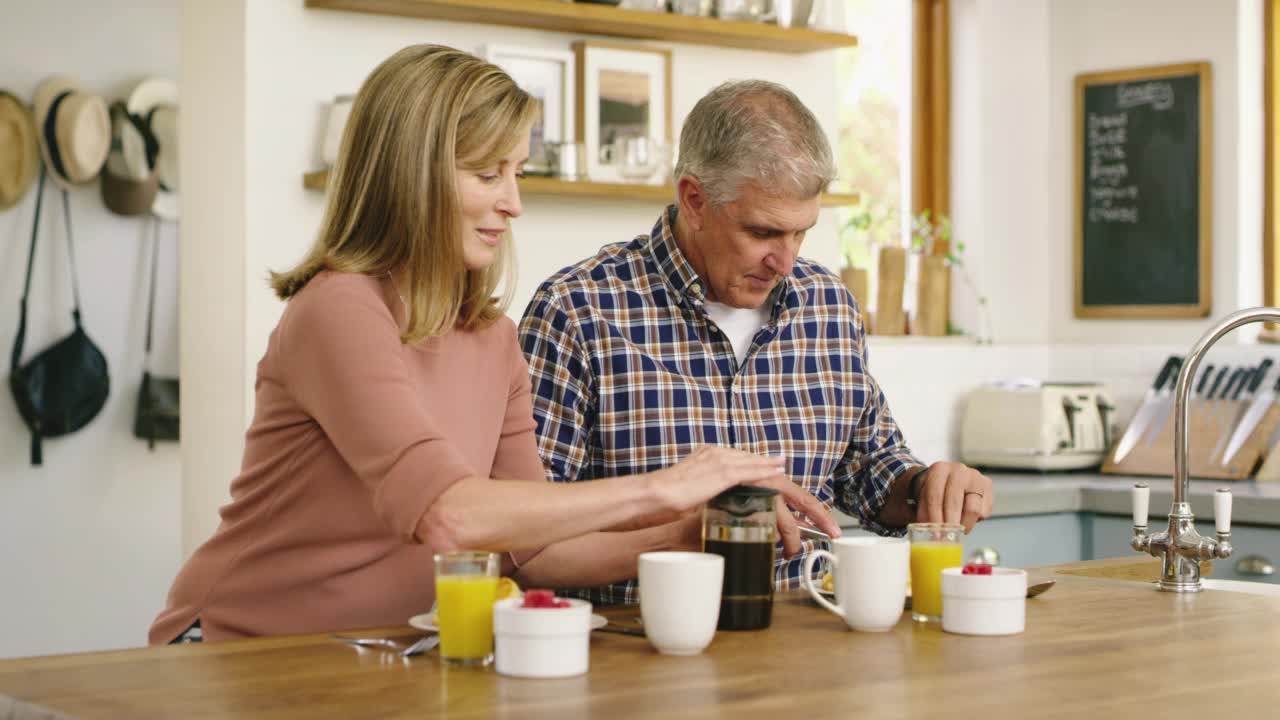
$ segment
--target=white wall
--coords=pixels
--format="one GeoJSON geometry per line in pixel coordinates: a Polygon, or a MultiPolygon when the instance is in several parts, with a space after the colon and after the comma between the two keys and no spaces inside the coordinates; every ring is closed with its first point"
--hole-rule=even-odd
{"type": "MultiPolygon", "coordinates": [[[[1204,60],[1212,64],[1212,152],[1213,319],[1247,304],[1261,303],[1260,284],[1251,279],[1261,271],[1241,264],[1242,248],[1260,247],[1261,235],[1242,236],[1238,191],[1239,186],[1241,76],[1238,71],[1239,3],[1194,0],[1055,0],[1051,6],[1050,70],[1048,76],[1050,153],[1048,183],[1051,201],[1046,226],[1051,255],[1049,323],[1053,340],[1065,342],[1098,342],[1127,344],[1150,342],[1188,343],[1210,325],[1212,319],[1151,321],[1075,319],[1073,315],[1073,157],[1074,77],[1081,73],[1204,60]],[[1240,278],[1248,278],[1249,297],[1239,297],[1240,278]]],[[[1260,22],[1252,26],[1260,34],[1260,22]]]]}
{"type": "MultiPolygon", "coordinates": [[[[1050,243],[1046,241],[1045,217],[1050,198],[1045,181],[1050,172],[1046,127],[1049,123],[1047,70],[1049,61],[1045,52],[1049,37],[1048,0],[959,0],[952,5],[952,153],[952,205],[954,240],[966,243],[966,264],[976,286],[989,297],[991,332],[998,343],[1043,343],[1051,340],[1046,315],[1051,296],[1044,278],[1050,267],[1050,243]]],[[[957,277],[953,282],[953,304],[957,324],[968,329],[979,328],[973,294],[957,277]]]]}
{"type": "MultiPolygon", "coordinates": [[[[106,408],[83,432],[44,442],[44,466],[29,466],[29,437],[5,384],[0,407],[0,657],[124,646],[141,644],[179,563],[179,456],[176,446],[160,443],[153,453],[130,434],[142,367],[148,249],[142,220],[111,215],[102,205],[97,184],[70,195],[85,329],[106,355],[113,387],[106,408]]],[[[114,99],[146,75],[178,78],[178,11],[173,0],[114,1],[109,8],[72,0],[49,0],[37,3],[7,3],[0,26],[0,85],[29,102],[39,82],[53,73],[69,75],[93,91],[114,99]]],[[[34,273],[25,357],[29,357],[71,330],[70,293],[59,195],[46,187],[40,244],[34,273]]],[[[0,212],[0,341],[6,360],[15,332],[35,200],[34,188],[16,207],[0,212]]],[[[157,303],[155,369],[166,375],[177,375],[177,227],[171,223],[164,228],[157,303]]]]}

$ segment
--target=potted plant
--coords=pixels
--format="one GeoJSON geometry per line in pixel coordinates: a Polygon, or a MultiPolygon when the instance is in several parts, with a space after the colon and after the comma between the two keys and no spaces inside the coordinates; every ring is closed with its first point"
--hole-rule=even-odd
{"type": "Polygon", "coordinates": [[[841,250],[844,262],[840,277],[861,306],[869,331],[903,334],[901,293],[905,276],[905,251],[894,239],[897,223],[895,209],[888,205],[863,203],[858,206],[841,230],[841,250]],[[877,259],[877,249],[879,250],[877,282],[877,313],[874,323],[870,313],[870,287],[868,266],[877,259]],[[901,274],[892,272],[901,265],[901,274]],[[886,278],[886,264],[889,272],[886,278]],[[893,291],[896,286],[896,300],[893,291]]]}
{"type": "Polygon", "coordinates": [[[948,329],[950,286],[950,271],[945,255],[936,252],[940,244],[949,249],[951,230],[949,218],[941,214],[935,219],[929,209],[924,209],[912,219],[911,236],[911,248],[916,257],[916,310],[911,329],[915,335],[940,336],[947,334],[948,329]]]}
{"type": "Polygon", "coordinates": [[[956,271],[975,297],[978,305],[979,327],[974,339],[979,343],[990,343],[990,332],[987,310],[988,298],[978,290],[963,262],[965,244],[961,242],[952,243],[952,226],[949,217],[943,214],[934,215],[928,208],[914,216],[912,223],[912,250],[916,257],[917,297],[916,314],[912,324],[913,334],[936,336],[964,333],[950,323],[950,294],[952,270],[956,271]]]}

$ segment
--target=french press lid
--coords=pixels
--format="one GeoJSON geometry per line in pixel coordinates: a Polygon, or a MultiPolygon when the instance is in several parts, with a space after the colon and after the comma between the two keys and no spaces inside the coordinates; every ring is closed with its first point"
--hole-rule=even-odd
{"type": "Polygon", "coordinates": [[[723,491],[709,502],[709,506],[723,511],[735,516],[744,516],[763,511],[773,510],[773,498],[780,492],[776,489],[762,486],[738,485],[723,491]]]}

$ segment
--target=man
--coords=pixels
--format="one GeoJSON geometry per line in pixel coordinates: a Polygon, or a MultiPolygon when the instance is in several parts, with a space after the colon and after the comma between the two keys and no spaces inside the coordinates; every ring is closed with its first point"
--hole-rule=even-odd
{"type": "MultiPolygon", "coordinates": [[[[540,451],[554,481],[577,481],[643,472],[671,465],[700,444],[720,444],[787,458],[790,477],[827,507],[833,505],[860,518],[865,528],[884,534],[899,532],[912,520],[962,522],[967,530],[992,512],[992,481],[964,464],[937,462],[926,469],[909,451],[867,366],[863,321],[852,296],[829,270],[797,256],[806,232],[816,224],[821,193],[835,174],[830,147],[815,117],[789,90],[770,82],[746,81],[721,85],[699,101],[684,122],[676,174],[677,203],[665,209],[650,234],[603,248],[597,256],[563,270],[540,286],[520,323],[521,343],[530,364],[540,451]]],[[[616,570],[646,546],[641,539],[623,536],[598,546],[585,539],[581,548],[616,570]]],[[[813,546],[807,540],[800,555],[779,559],[775,575],[779,588],[798,587],[804,556],[813,546]]],[[[633,580],[591,590],[594,603],[637,602],[633,580]]],[[[690,531],[675,545],[696,546],[697,535],[690,531]]]]}

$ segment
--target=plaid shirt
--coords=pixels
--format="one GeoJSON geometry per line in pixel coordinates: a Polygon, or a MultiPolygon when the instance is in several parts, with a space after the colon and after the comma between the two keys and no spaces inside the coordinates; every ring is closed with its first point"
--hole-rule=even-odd
{"type": "MultiPolygon", "coordinates": [[[[553,481],[577,481],[644,473],[671,466],[703,443],[789,458],[789,476],[824,503],[859,517],[866,528],[888,534],[875,520],[887,499],[891,480],[918,463],[906,446],[878,386],[868,373],[863,323],[852,296],[836,277],[815,263],[800,258],[772,295],[770,321],[757,332],[745,361],[739,366],[732,346],[705,313],[706,298],[697,275],[676,245],[672,231],[677,208],[670,206],[648,235],[602,248],[598,255],[561,271],[539,286],[520,323],[521,344],[529,362],[540,453],[553,481]]],[[[637,603],[635,580],[579,592],[596,604],[637,603]]],[[[806,540],[802,554],[788,561],[777,553],[776,578],[778,588],[798,587],[804,559],[814,546],[806,540]]]]}

